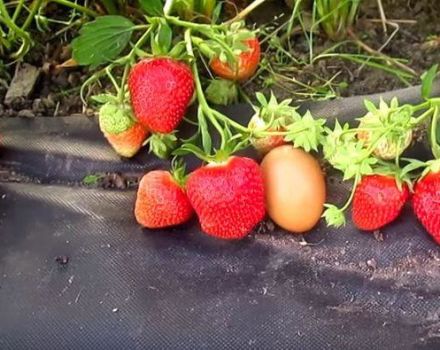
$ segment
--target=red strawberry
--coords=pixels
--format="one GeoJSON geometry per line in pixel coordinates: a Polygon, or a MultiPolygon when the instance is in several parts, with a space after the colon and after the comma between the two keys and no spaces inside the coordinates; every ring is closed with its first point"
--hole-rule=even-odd
{"type": "Polygon", "coordinates": [[[108,102],[101,107],[99,113],[99,122],[100,128],[106,138],[115,151],[120,155],[124,157],[132,157],[139,151],[148,135],[146,128],[134,120],[132,114],[130,106],[126,104],[121,104],[110,102],[108,102]]]}
{"type": "Polygon", "coordinates": [[[157,133],[170,133],[176,128],[183,118],[194,91],[194,82],[191,70],[185,63],[168,58],[157,58],[153,59],[146,59],[139,62],[132,68],[129,76],[128,83],[134,113],[137,119],[151,131],[157,133]]]}
{"type": "Polygon", "coordinates": [[[218,56],[211,61],[210,66],[213,72],[217,75],[223,78],[230,80],[234,80],[243,81],[248,79],[253,76],[257,69],[260,59],[261,53],[260,46],[259,42],[257,38],[252,38],[254,39],[249,39],[243,42],[248,46],[248,50],[243,52],[236,58],[237,60],[235,67],[231,67],[228,62],[222,62],[218,56]]]}
{"type": "Polygon", "coordinates": [[[393,176],[377,175],[369,175],[363,177],[361,181],[356,188],[353,201],[352,216],[355,226],[362,230],[370,231],[378,229],[390,223],[396,219],[400,213],[402,208],[409,196],[408,186],[402,183],[402,190],[399,189],[393,176]]]}
{"type": "Polygon", "coordinates": [[[212,236],[224,239],[241,239],[248,235],[257,223],[263,219],[265,212],[263,180],[259,166],[253,159],[232,156],[224,163],[209,164],[198,169],[190,174],[187,184],[187,192],[190,201],[199,218],[203,232],[212,236]]]}
{"type": "Polygon", "coordinates": [[[416,183],[415,191],[412,200],[413,209],[417,217],[428,232],[439,245],[440,243],[440,172],[434,172],[433,170],[416,183]]]}
{"type": "Polygon", "coordinates": [[[148,173],[142,178],[140,182],[134,211],[137,222],[141,225],[148,228],[162,228],[181,224],[189,220],[194,213],[184,189],[179,184],[169,171],[157,170],[148,173]]]}

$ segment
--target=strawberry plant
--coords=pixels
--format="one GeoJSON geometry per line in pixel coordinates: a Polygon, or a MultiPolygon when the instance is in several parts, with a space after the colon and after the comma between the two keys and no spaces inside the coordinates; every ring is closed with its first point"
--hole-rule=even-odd
{"type": "Polygon", "coordinates": [[[352,216],[355,225],[362,230],[376,230],[395,220],[409,196],[408,192],[413,190],[413,181],[420,177],[415,186],[413,205],[416,215],[431,234],[437,239],[438,227],[438,206],[436,176],[439,169],[440,148],[438,144],[437,133],[439,118],[439,98],[431,98],[432,84],[437,72],[437,64],[422,76],[422,95],[425,101],[417,105],[399,105],[397,99],[393,98],[388,106],[382,99],[378,108],[370,102],[365,100],[366,115],[358,119],[359,123],[357,127],[352,128],[347,124],[341,126],[337,121],[333,129],[326,129],[326,137],[323,143],[324,158],[336,169],[342,172],[344,180],[351,180],[353,184],[352,191],[346,203],[341,208],[329,203],[323,215],[329,225],[338,227],[345,224],[345,217],[343,213],[353,201],[352,216]],[[428,126],[432,153],[436,160],[425,163],[420,161],[401,157],[402,153],[414,142],[413,137],[414,129],[428,126]],[[421,169],[425,169],[421,176],[417,172],[421,169]]]}

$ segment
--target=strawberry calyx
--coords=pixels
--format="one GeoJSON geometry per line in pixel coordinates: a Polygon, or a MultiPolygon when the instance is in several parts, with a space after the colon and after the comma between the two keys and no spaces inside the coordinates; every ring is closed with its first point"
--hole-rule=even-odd
{"type": "Polygon", "coordinates": [[[132,127],[135,123],[135,122],[131,107],[129,104],[123,103],[108,102],[100,107],[99,114],[99,122],[101,130],[106,133],[116,135],[124,132],[132,127]]]}
{"type": "Polygon", "coordinates": [[[376,156],[382,159],[388,160],[397,158],[409,147],[412,141],[412,130],[417,120],[413,118],[414,108],[409,105],[405,105],[399,106],[397,98],[393,98],[389,105],[381,99],[378,108],[366,99],[364,103],[368,111],[366,115],[358,119],[359,123],[358,128],[352,131],[356,133],[358,140],[362,141],[366,148],[371,148],[376,156]]]}
{"type": "Polygon", "coordinates": [[[167,134],[154,133],[146,140],[145,144],[149,143],[150,147],[150,151],[158,157],[162,159],[167,159],[176,147],[177,143],[177,138],[175,132],[167,134]]]}
{"type": "Polygon", "coordinates": [[[211,80],[205,92],[206,94],[206,98],[208,101],[217,105],[229,105],[238,102],[238,88],[236,82],[229,80],[216,78],[211,80]]]}
{"type": "Polygon", "coordinates": [[[185,164],[182,159],[180,159],[176,157],[174,157],[171,163],[171,168],[170,173],[175,182],[182,188],[185,188],[186,182],[188,178],[188,176],[186,173],[186,168],[185,164]]]}

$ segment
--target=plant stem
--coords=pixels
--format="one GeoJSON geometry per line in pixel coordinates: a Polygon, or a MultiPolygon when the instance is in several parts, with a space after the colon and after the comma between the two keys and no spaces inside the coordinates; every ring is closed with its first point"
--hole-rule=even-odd
{"type": "Polygon", "coordinates": [[[92,17],[98,17],[99,15],[98,13],[86,7],[82,6],[70,1],[66,0],[50,0],[61,5],[66,6],[79,11],[92,17]]]}
{"type": "Polygon", "coordinates": [[[165,17],[168,22],[177,26],[183,27],[185,28],[194,30],[199,32],[210,31],[213,29],[217,29],[224,28],[226,27],[222,24],[221,25],[207,24],[194,23],[186,21],[181,20],[177,17],[169,16],[165,17]]]}
{"type": "Polygon", "coordinates": [[[40,7],[42,3],[42,0],[35,0],[31,5],[31,10],[28,15],[22,27],[22,30],[26,30],[32,22],[32,21],[34,18],[36,13],[40,7]]]}
{"type": "Polygon", "coordinates": [[[414,125],[418,125],[425,121],[427,118],[431,116],[434,111],[434,108],[430,108],[421,115],[415,119],[414,124],[414,125]]]}
{"type": "Polygon", "coordinates": [[[431,132],[430,136],[431,140],[431,149],[433,154],[436,159],[440,159],[440,147],[437,141],[437,129],[439,121],[439,107],[435,105],[431,125],[431,132]]]}
{"type": "Polygon", "coordinates": [[[348,208],[352,201],[353,200],[356,188],[360,181],[361,177],[359,173],[357,173],[355,177],[352,189],[350,196],[347,201],[344,205],[340,210],[343,212],[344,211],[348,208]]]}
{"type": "Polygon", "coordinates": [[[19,15],[24,5],[24,0],[19,0],[19,1],[15,9],[12,17],[12,21],[14,21],[15,22],[19,15]]]}
{"type": "Polygon", "coordinates": [[[219,124],[215,117],[213,116],[212,111],[208,104],[204,95],[199,76],[195,57],[192,45],[191,34],[191,29],[187,29],[184,34],[187,47],[187,51],[189,55],[193,58],[192,67],[196,89],[197,98],[201,109],[207,116],[211,122],[217,130],[221,138],[221,144],[220,148],[224,149],[226,144],[226,140],[224,132],[222,128],[219,124]]]}
{"type": "Polygon", "coordinates": [[[234,22],[242,20],[254,10],[268,0],[255,0],[248,6],[239,13],[233,18],[229,20],[226,22],[224,23],[230,24],[234,22]]]}
{"type": "Polygon", "coordinates": [[[8,28],[16,33],[22,40],[22,44],[18,51],[12,57],[18,58],[27,52],[31,43],[31,39],[28,33],[15,24],[15,22],[10,18],[3,0],[0,0],[0,12],[3,16],[0,16],[0,22],[3,22],[8,28]]]}
{"type": "Polygon", "coordinates": [[[127,63],[124,68],[124,70],[123,75],[121,79],[120,88],[118,92],[117,98],[120,103],[123,103],[125,98],[125,85],[130,67],[129,63],[128,65],[127,63]]]}
{"type": "Polygon", "coordinates": [[[175,1],[173,0],[166,0],[165,4],[163,8],[164,15],[167,16],[171,13],[173,6],[175,1]]]}

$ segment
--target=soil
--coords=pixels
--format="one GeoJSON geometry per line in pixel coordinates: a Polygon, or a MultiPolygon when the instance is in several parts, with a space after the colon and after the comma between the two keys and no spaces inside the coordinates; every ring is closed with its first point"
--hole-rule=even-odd
{"type": "MultiPolygon", "coordinates": [[[[52,35],[58,29],[55,25],[50,32],[42,33],[38,32],[32,33],[35,45],[24,61],[40,68],[41,74],[33,91],[28,97],[16,99],[9,104],[3,103],[7,90],[7,86],[14,74],[17,65],[9,65],[0,75],[0,117],[21,117],[87,115],[93,115],[93,109],[84,108],[79,96],[79,88],[90,72],[84,68],[63,68],[58,66],[71,57],[69,43],[77,34],[76,29],[57,36],[52,35]]],[[[419,75],[434,63],[440,62],[440,37],[429,37],[440,33],[440,22],[437,20],[440,14],[440,2],[427,0],[383,0],[384,10],[389,20],[413,20],[417,23],[399,23],[400,28],[397,34],[381,52],[392,57],[408,59],[407,65],[419,75]]],[[[332,86],[336,95],[344,96],[361,95],[391,90],[406,86],[399,79],[380,70],[364,67],[359,70],[359,65],[339,58],[321,60],[313,66],[300,67],[292,69],[295,80],[317,87],[337,74],[332,86]]],[[[390,27],[387,36],[383,31],[381,23],[375,20],[380,18],[375,1],[364,1],[360,13],[360,18],[353,31],[365,44],[377,50],[387,41],[388,36],[393,31],[390,27]]],[[[282,12],[288,17],[290,11],[281,0],[274,0],[268,7],[260,9],[251,19],[260,22],[273,22],[273,16],[282,12]]],[[[291,38],[292,53],[297,57],[304,58],[308,56],[307,45],[303,35],[299,33],[291,38]]],[[[277,85],[269,86],[281,98],[291,98],[298,89],[297,85],[285,84],[284,89],[277,85]]],[[[249,94],[256,90],[264,90],[263,83],[268,83],[264,75],[246,86],[246,90],[249,94]]],[[[334,44],[318,33],[315,48],[316,54],[334,44]]],[[[342,52],[365,53],[353,44],[347,44],[340,48],[342,52]]],[[[418,77],[410,80],[411,85],[418,83],[418,77]]],[[[267,56],[269,60],[273,56],[269,49],[267,56]]],[[[305,99],[311,96],[306,96],[299,99],[305,99]]]]}

